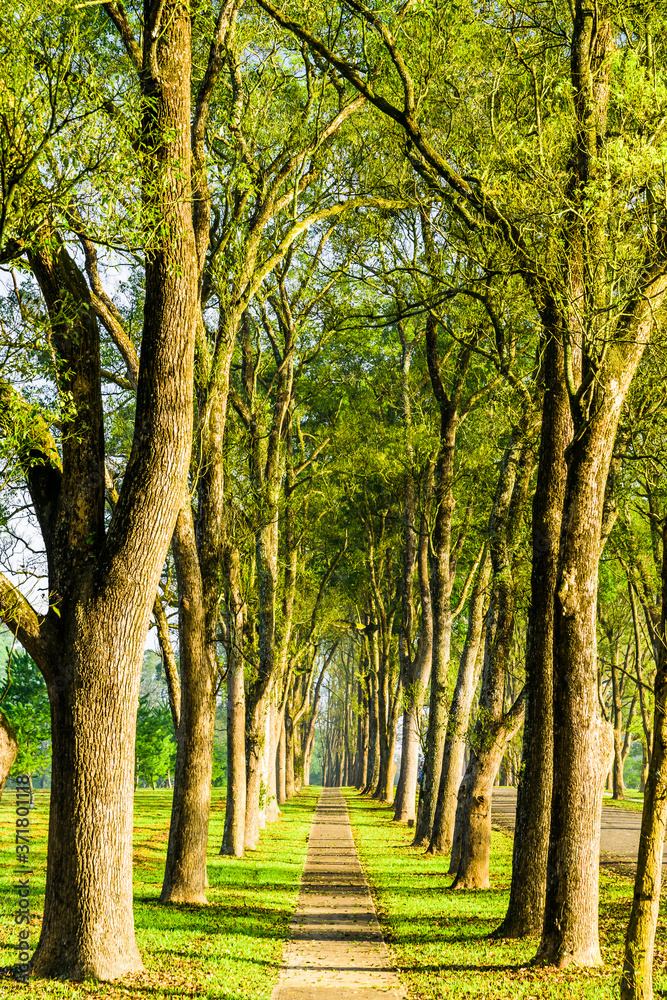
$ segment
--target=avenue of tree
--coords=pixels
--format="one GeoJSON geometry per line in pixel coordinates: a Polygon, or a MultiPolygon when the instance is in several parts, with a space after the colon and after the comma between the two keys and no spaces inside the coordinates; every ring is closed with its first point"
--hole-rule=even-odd
{"type": "Polygon", "coordinates": [[[454,889],[488,889],[492,790],[497,781],[518,786],[511,894],[498,938],[537,936],[536,961],[554,967],[599,965],[598,870],[603,790],[620,799],[633,761],[644,799],[640,849],[620,993],[622,1000],[649,999],[667,817],[667,461],[665,296],[667,292],[667,11],[662,4],[402,0],[236,0],[79,4],[11,1],[0,24],[0,283],[1,619],[10,639],[0,697],[0,793],[10,772],[46,773],[50,740],[50,821],[44,922],[31,966],[33,976],[111,980],[142,968],[132,914],[132,800],[136,782],[173,781],[173,802],[161,903],[206,904],[210,788],[224,774],[228,791],[221,854],[242,858],[304,782],[353,786],[385,803],[429,854],[449,854],[454,889]],[[140,686],[148,633],[160,656],[165,698],[157,701],[140,686]],[[216,732],[226,711],[224,772],[216,732]]]}

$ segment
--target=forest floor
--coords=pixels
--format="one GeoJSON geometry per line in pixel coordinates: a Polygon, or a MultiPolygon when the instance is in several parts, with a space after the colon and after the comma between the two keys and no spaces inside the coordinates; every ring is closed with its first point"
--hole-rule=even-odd
{"type": "MultiPolygon", "coordinates": [[[[224,822],[225,792],[214,788],[209,841],[208,875],[211,886],[207,891],[210,906],[160,906],[157,902],[162,882],[170,817],[171,791],[137,791],[135,799],[135,919],[137,939],[147,971],[109,984],[32,981],[27,987],[0,975],[0,997],[75,1000],[103,997],[109,1000],[165,1000],[172,997],[209,997],[218,1000],[268,1000],[276,982],[301,880],[308,836],[320,789],[306,788],[283,808],[283,817],[262,831],[259,848],[241,860],[218,856],[224,822]]],[[[6,789],[0,804],[0,967],[15,965],[18,930],[14,922],[16,895],[14,868],[14,794],[6,789]]],[[[37,944],[43,906],[48,822],[48,792],[36,792],[36,809],[30,812],[31,861],[34,872],[30,885],[32,909],[37,916],[31,930],[31,949],[37,944]]]]}
{"type": "MultiPolygon", "coordinates": [[[[466,997],[493,1000],[606,1000],[617,997],[625,933],[633,892],[633,881],[626,876],[603,868],[600,875],[600,935],[604,966],[593,970],[570,969],[560,970],[527,967],[537,948],[537,940],[497,940],[488,938],[505,914],[511,878],[512,838],[497,829],[492,834],[491,889],[483,891],[449,891],[452,879],[447,873],[449,858],[426,856],[423,849],[410,847],[413,831],[392,822],[392,811],[346,788],[345,793],[359,857],[372,890],[380,923],[394,966],[411,1000],[452,1000],[466,997]]],[[[654,986],[656,995],[667,989],[667,908],[663,906],[657,932],[654,986]]]]}

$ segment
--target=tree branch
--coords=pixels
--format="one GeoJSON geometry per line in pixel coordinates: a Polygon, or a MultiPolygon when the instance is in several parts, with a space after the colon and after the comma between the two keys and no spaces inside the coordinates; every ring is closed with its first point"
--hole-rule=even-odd
{"type": "Polygon", "coordinates": [[[142,68],[142,55],[140,47],[135,38],[128,20],[124,6],[122,2],[115,3],[105,3],[103,6],[108,16],[116,27],[118,31],[124,46],[137,72],[141,72],[142,68]]]}
{"type": "Polygon", "coordinates": [[[0,618],[15,636],[35,662],[48,683],[53,677],[52,662],[59,644],[58,628],[49,618],[38,615],[29,602],[4,574],[0,573],[0,618]]]}

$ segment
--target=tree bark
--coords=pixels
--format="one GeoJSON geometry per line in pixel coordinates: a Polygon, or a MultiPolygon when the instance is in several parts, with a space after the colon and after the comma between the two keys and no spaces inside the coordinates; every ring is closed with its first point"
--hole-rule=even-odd
{"type": "Polygon", "coordinates": [[[484,630],[484,608],[491,565],[491,561],[487,549],[480,562],[470,599],[467,633],[448,720],[439,792],[430,844],[427,853],[437,854],[449,852],[452,848],[459,787],[461,783],[466,739],[473,699],[483,664],[483,657],[480,653],[484,630]]]}
{"type": "Polygon", "coordinates": [[[337,644],[337,642],[327,655],[315,688],[312,707],[311,707],[308,719],[304,744],[304,785],[310,785],[310,769],[315,737],[317,720],[319,712],[319,707],[321,696],[321,689],[326,670],[333,657],[337,644]]]}
{"type": "Polygon", "coordinates": [[[423,706],[431,670],[433,650],[433,623],[428,562],[429,535],[427,530],[426,511],[429,502],[433,466],[429,463],[426,475],[426,487],[424,491],[424,509],[420,522],[420,534],[417,558],[420,593],[421,615],[421,629],[419,653],[416,668],[411,672],[409,685],[405,693],[407,705],[403,720],[403,747],[401,761],[403,776],[403,786],[397,792],[395,804],[394,820],[413,826],[415,821],[415,802],[417,787],[421,726],[423,706]]]}
{"type": "Polygon", "coordinates": [[[284,722],[285,746],[285,795],[288,800],[294,796],[295,792],[294,749],[294,727],[290,709],[290,698],[288,694],[286,700],[284,722]]]}
{"type": "Polygon", "coordinates": [[[215,714],[217,661],[206,641],[206,629],[203,584],[189,501],[186,497],[186,502],[180,510],[172,541],[172,545],[179,588],[179,619],[181,703],[170,827],[164,878],[160,899],[161,903],[207,903],[205,889],[207,884],[206,863],[215,714]]]}
{"type": "Polygon", "coordinates": [[[564,502],[554,626],[554,756],[552,808],[544,926],[537,958],[562,967],[572,962],[582,965],[601,964],[598,936],[598,888],[599,842],[603,789],[610,762],[613,743],[611,727],[601,720],[598,703],[596,630],[598,566],[601,545],[600,532],[607,474],[612,452],[621,400],[601,400],[594,424],[572,446],[564,502]]]}
{"type": "Polygon", "coordinates": [[[664,845],[667,828],[667,521],[662,522],[662,588],[659,656],[654,687],[653,751],[645,790],[637,867],[632,908],[626,933],[624,963],[621,984],[621,1000],[653,1000],[652,982],[654,945],[659,909],[664,845]]]}
{"type": "Polygon", "coordinates": [[[16,738],[16,734],[9,720],[0,709],[0,800],[1,800],[6,781],[18,753],[18,746],[16,738]]]}
{"type": "Polygon", "coordinates": [[[511,648],[514,632],[516,594],[516,556],[525,501],[529,486],[532,463],[531,443],[527,438],[530,429],[531,411],[527,410],[518,426],[513,428],[511,440],[504,454],[489,524],[488,541],[493,573],[486,630],[484,659],[478,718],[470,747],[470,759],[466,774],[466,797],[463,805],[461,855],[453,888],[488,888],[491,821],[491,794],[496,775],[508,744],[523,722],[524,710],[523,691],[508,712],[504,711],[506,678],[510,671],[511,648]]]}
{"type": "Polygon", "coordinates": [[[264,731],[265,698],[263,697],[254,704],[251,712],[246,719],[246,804],[245,827],[245,849],[255,850],[259,836],[259,821],[260,797],[262,778],[262,758],[264,731]]]}
{"type": "Polygon", "coordinates": [[[266,815],[267,822],[275,822],[281,817],[278,800],[277,779],[277,760],[279,733],[278,726],[279,707],[274,696],[270,699],[269,710],[269,746],[267,752],[267,792],[266,815]]]}
{"type": "Polygon", "coordinates": [[[366,781],[363,794],[371,794],[377,785],[379,774],[379,747],[378,724],[378,704],[377,681],[375,673],[369,668],[367,679],[369,718],[369,749],[367,762],[366,781]]]}
{"type": "Polygon", "coordinates": [[[2,800],[2,793],[19,750],[14,728],[9,720],[2,710],[0,710],[0,800],[2,800]]]}
{"type": "Polygon", "coordinates": [[[357,778],[357,788],[362,791],[365,784],[369,758],[370,748],[370,707],[367,687],[361,679],[359,683],[360,699],[360,703],[363,707],[362,725],[361,732],[361,751],[359,757],[359,772],[357,778]]]}
{"type": "Polygon", "coordinates": [[[276,761],[276,769],[277,797],[279,806],[284,804],[287,800],[286,789],[286,753],[284,723],[283,717],[279,716],[278,724],[279,730],[279,737],[276,761]]]}
{"type": "Polygon", "coordinates": [[[433,600],[433,654],[427,744],[420,798],[420,809],[413,843],[416,847],[425,844],[430,840],[437,801],[446,731],[448,706],[447,702],[452,618],[450,603],[453,581],[451,561],[451,535],[454,504],[453,482],[455,442],[459,418],[457,407],[447,399],[441,405],[440,445],[435,472],[435,496],[436,510],[433,543],[434,552],[431,575],[431,589],[433,600]]]}
{"type": "Polygon", "coordinates": [[[238,550],[228,545],[225,552],[225,564],[227,588],[228,624],[227,668],[227,791],[224,832],[220,853],[242,858],[244,852],[246,797],[245,706],[244,666],[243,651],[244,606],[239,586],[240,570],[240,559],[238,550]]]}
{"type": "Polygon", "coordinates": [[[545,346],[543,415],[536,488],[532,511],[532,554],[531,591],[526,642],[526,702],[522,757],[518,789],[510,896],[507,912],[497,934],[504,937],[522,937],[542,933],[551,808],[553,756],[553,618],[559,541],[566,474],[565,449],[571,439],[572,425],[564,375],[563,341],[552,335],[545,346]]]}
{"type": "Polygon", "coordinates": [[[491,808],[493,785],[503,756],[507,746],[522,724],[524,715],[522,698],[520,698],[499,724],[490,726],[485,734],[486,742],[482,752],[472,752],[463,785],[464,791],[460,820],[460,854],[457,872],[452,889],[488,889],[491,828],[491,808]]]}

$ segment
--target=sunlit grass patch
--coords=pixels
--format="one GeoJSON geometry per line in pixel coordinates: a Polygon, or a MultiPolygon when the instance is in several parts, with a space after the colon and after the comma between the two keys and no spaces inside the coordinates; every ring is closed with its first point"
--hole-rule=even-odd
{"type": "MultiPolygon", "coordinates": [[[[310,827],[320,789],[306,788],[282,809],[282,818],[262,831],[259,848],[240,860],[219,856],[224,823],[224,792],[214,788],[208,848],[209,906],[160,906],[157,901],[161,889],[170,816],[171,792],[167,790],[139,790],[135,798],[134,867],[135,921],[137,936],[146,972],[108,984],[31,981],[27,987],[6,978],[0,978],[0,996],[46,998],[130,998],[159,1000],[177,995],[187,997],[209,997],[218,1000],[264,1000],[269,997],[277,977],[300,882],[310,827]]],[[[7,790],[0,805],[0,967],[15,964],[17,933],[14,923],[14,794],[7,790]]],[[[43,907],[48,819],[48,793],[37,792],[37,808],[31,811],[31,908],[40,916],[32,930],[31,947],[36,946],[43,907]]]]}

